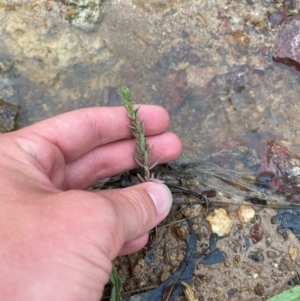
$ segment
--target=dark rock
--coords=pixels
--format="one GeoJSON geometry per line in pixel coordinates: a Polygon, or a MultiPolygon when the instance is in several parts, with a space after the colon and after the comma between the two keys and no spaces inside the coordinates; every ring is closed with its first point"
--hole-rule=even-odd
{"type": "Polygon", "coordinates": [[[282,258],[279,263],[278,268],[281,271],[295,271],[295,267],[293,261],[287,256],[286,256],[282,258]]]}
{"type": "Polygon", "coordinates": [[[244,252],[246,252],[250,246],[250,239],[249,241],[248,237],[242,236],[242,237],[244,241],[242,245],[242,248],[244,252]]]}
{"type": "Polygon", "coordinates": [[[275,61],[286,65],[295,67],[300,72],[300,16],[295,16],[287,18],[287,19],[278,40],[273,57],[275,61]]]}
{"type": "Polygon", "coordinates": [[[4,133],[9,132],[15,129],[16,129],[16,125],[19,108],[18,106],[4,101],[0,99],[0,133],[4,133]]]}
{"type": "Polygon", "coordinates": [[[289,229],[295,234],[295,235],[299,240],[300,238],[300,210],[298,209],[279,209],[277,212],[276,216],[272,218],[272,222],[279,224],[278,228],[277,226],[277,231],[281,234],[285,236],[288,228],[289,229]]]}
{"type": "Polygon", "coordinates": [[[274,259],[278,257],[278,254],[276,252],[272,251],[270,251],[270,250],[266,252],[268,258],[274,259]]]}
{"type": "Polygon", "coordinates": [[[281,13],[275,12],[271,14],[268,17],[271,24],[271,28],[275,28],[281,24],[284,18],[283,17],[281,13]]]}
{"type": "Polygon", "coordinates": [[[229,299],[233,298],[235,294],[239,291],[238,290],[237,288],[231,288],[233,289],[229,289],[227,292],[227,295],[229,299]]]}
{"type": "Polygon", "coordinates": [[[253,243],[255,244],[260,241],[263,237],[264,231],[261,225],[257,224],[255,224],[250,230],[250,236],[252,240],[253,243]]]}
{"type": "Polygon", "coordinates": [[[260,262],[264,261],[264,255],[258,252],[250,252],[248,256],[248,258],[249,258],[254,261],[256,262],[260,262]]]}
{"type": "Polygon", "coordinates": [[[264,286],[260,283],[259,283],[254,287],[254,291],[256,295],[261,296],[264,294],[264,286]]]}
{"type": "Polygon", "coordinates": [[[300,283],[300,276],[297,272],[297,275],[288,282],[288,285],[293,286],[299,285],[300,283]]]}

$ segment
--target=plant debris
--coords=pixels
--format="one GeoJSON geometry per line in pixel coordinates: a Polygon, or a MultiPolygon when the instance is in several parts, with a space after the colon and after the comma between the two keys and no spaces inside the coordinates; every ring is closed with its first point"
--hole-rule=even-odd
{"type": "MultiPolygon", "coordinates": [[[[171,301],[175,301],[177,297],[182,291],[184,289],[191,295],[190,287],[187,291],[186,283],[190,282],[194,272],[196,264],[214,264],[219,263],[225,260],[226,254],[218,249],[216,246],[216,239],[211,239],[210,244],[210,248],[211,252],[207,254],[198,254],[196,251],[196,247],[197,239],[195,231],[193,229],[192,224],[190,220],[188,220],[189,225],[191,234],[187,239],[186,243],[187,249],[185,257],[180,266],[174,273],[156,288],[147,292],[143,293],[124,299],[124,301],[151,301],[156,300],[171,301]]],[[[193,299],[188,300],[193,301],[193,299]]]]}
{"type": "Polygon", "coordinates": [[[286,236],[287,234],[287,230],[290,229],[295,235],[299,240],[300,238],[300,209],[279,209],[277,212],[276,217],[275,215],[272,219],[272,223],[280,224],[278,225],[277,231],[281,234],[286,236]]]}

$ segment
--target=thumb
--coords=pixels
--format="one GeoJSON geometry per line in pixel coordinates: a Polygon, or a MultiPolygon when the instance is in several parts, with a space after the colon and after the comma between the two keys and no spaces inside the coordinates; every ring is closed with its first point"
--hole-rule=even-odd
{"type": "Polygon", "coordinates": [[[118,240],[120,245],[118,251],[122,248],[125,243],[135,240],[145,235],[167,216],[170,210],[172,203],[172,194],[166,185],[152,182],[147,182],[141,184],[123,189],[100,191],[99,193],[107,199],[112,207],[115,218],[111,222],[114,220],[115,225],[111,225],[120,236],[118,240]]]}

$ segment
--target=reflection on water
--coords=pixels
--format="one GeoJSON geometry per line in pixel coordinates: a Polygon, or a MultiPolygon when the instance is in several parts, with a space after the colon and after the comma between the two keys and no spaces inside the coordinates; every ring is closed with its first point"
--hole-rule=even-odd
{"type": "Polygon", "coordinates": [[[300,135],[298,122],[299,110],[298,99],[300,91],[298,74],[273,62],[272,55],[281,26],[271,28],[268,17],[272,12],[298,10],[297,3],[292,7],[266,1],[227,1],[174,1],[130,1],[98,2],[97,8],[90,0],[84,9],[80,1],[20,1],[0,0],[0,98],[21,106],[20,126],[24,126],[56,114],[82,107],[105,105],[119,105],[118,89],[125,85],[131,89],[134,99],[140,103],[153,103],[165,106],[171,114],[171,129],[179,134],[183,142],[185,159],[193,159],[210,153],[215,145],[223,141],[256,141],[282,140],[299,144],[300,135]]]}

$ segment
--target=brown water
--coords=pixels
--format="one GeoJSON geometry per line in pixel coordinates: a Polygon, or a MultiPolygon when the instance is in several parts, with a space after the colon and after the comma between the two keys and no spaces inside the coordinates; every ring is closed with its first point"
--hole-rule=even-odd
{"type": "Polygon", "coordinates": [[[279,1],[198,1],[192,0],[112,1],[106,1],[96,9],[89,1],[86,8],[78,7],[79,2],[31,1],[20,1],[0,0],[0,61],[3,65],[0,75],[0,97],[21,106],[20,123],[21,127],[60,113],[83,107],[96,106],[114,106],[120,104],[118,92],[123,85],[131,89],[135,103],[153,103],[165,106],[171,114],[171,129],[181,137],[184,146],[183,159],[194,159],[211,153],[215,145],[222,141],[243,140],[253,143],[274,139],[300,144],[299,107],[298,102],[300,90],[298,74],[273,62],[272,55],[281,26],[271,29],[267,15],[275,11],[298,11],[297,2],[290,8],[279,1]]]}

